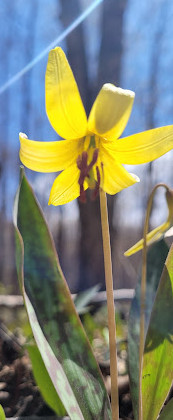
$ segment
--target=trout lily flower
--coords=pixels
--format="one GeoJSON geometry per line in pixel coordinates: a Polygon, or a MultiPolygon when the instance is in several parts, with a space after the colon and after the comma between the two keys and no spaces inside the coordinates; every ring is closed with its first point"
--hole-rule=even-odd
{"type": "Polygon", "coordinates": [[[85,202],[85,192],[88,187],[92,190],[92,197],[96,196],[101,187],[107,194],[115,194],[139,181],[138,177],[127,172],[123,164],[135,165],[149,162],[161,156],[173,148],[173,126],[161,127],[119,139],[129,119],[135,95],[132,91],[122,89],[108,83],[102,87],[93,105],[89,115],[88,122],[86,115],[74,76],[62,48],[58,47],[50,51],[46,70],[45,87],[46,110],[51,125],[63,140],[51,142],[44,142],[29,140],[25,134],[20,133],[20,158],[23,164],[32,170],[42,172],[53,172],[62,171],[55,180],[50,193],[49,204],[57,205],[64,204],[80,196],[81,200],[85,202]]]}

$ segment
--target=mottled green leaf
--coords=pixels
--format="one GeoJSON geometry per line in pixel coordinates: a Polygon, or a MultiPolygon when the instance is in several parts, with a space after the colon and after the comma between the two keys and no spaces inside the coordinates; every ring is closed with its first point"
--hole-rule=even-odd
{"type": "MultiPolygon", "coordinates": [[[[132,302],[129,318],[128,335],[128,360],[129,368],[130,384],[133,407],[134,415],[136,420],[137,420],[138,416],[138,409],[139,387],[139,342],[140,320],[140,291],[141,279],[139,279],[135,292],[135,296],[132,302]]],[[[155,296],[159,281],[168,252],[168,247],[163,239],[150,247],[147,254],[147,278],[146,299],[145,322],[145,331],[147,331],[148,324],[155,296]]]]}
{"type": "Polygon", "coordinates": [[[160,415],[158,420],[172,420],[173,418],[173,398],[172,398],[163,409],[161,415],[160,415]]]}
{"type": "Polygon", "coordinates": [[[6,420],[5,414],[3,409],[1,405],[0,406],[0,420],[6,420]]]}
{"type": "Polygon", "coordinates": [[[167,396],[173,380],[173,246],[172,246],[167,257],[155,299],[152,311],[145,344],[145,349],[143,365],[142,382],[143,416],[144,420],[156,420],[167,396]]]}
{"type": "Polygon", "coordinates": [[[23,292],[24,299],[35,340],[39,349],[44,363],[56,390],[63,404],[72,420],[111,419],[109,399],[105,389],[104,383],[89,343],[76,311],[67,285],[61,270],[53,241],[42,213],[24,174],[22,173],[20,186],[16,197],[14,209],[14,219],[16,230],[17,267],[19,279],[23,292]]]}
{"type": "Polygon", "coordinates": [[[37,346],[33,344],[34,345],[28,345],[27,348],[32,364],[33,373],[37,384],[39,387],[41,393],[45,401],[56,413],[59,417],[65,416],[66,412],[66,411],[61,401],[58,396],[54,386],[51,380],[40,353],[40,352],[37,346]]]}

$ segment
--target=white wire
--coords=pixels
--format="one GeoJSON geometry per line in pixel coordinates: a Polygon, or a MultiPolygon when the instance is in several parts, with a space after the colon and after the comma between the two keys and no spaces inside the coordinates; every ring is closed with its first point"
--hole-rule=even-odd
{"type": "Polygon", "coordinates": [[[96,0],[82,13],[55,39],[40,53],[31,61],[20,71],[18,72],[13,76],[5,83],[0,87],[0,95],[6,90],[13,84],[17,81],[25,74],[36,64],[49,52],[49,50],[53,48],[63,40],[79,25],[83,22],[96,7],[104,1],[105,0],[96,0]]]}

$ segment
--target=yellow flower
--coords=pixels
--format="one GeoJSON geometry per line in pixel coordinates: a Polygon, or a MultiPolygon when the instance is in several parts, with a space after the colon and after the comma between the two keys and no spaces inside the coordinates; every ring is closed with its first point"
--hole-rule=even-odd
{"type": "Polygon", "coordinates": [[[50,51],[46,72],[45,85],[46,109],[49,120],[56,132],[66,140],[51,142],[42,142],[29,140],[25,134],[20,133],[20,158],[23,164],[34,171],[45,172],[51,172],[62,171],[55,180],[50,193],[49,204],[57,205],[66,203],[80,196],[81,200],[85,201],[85,191],[88,187],[93,190],[93,197],[97,195],[100,187],[109,194],[114,194],[139,181],[138,177],[127,172],[122,164],[140,164],[152,161],[164,154],[173,148],[173,126],[162,127],[119,139],[129,119],[134,99],[134,92],[118,88],[111,84],[105,84],[100,91],[92,107],[88,121],[72,71],[62,49],[58,47],[50,51]]]}

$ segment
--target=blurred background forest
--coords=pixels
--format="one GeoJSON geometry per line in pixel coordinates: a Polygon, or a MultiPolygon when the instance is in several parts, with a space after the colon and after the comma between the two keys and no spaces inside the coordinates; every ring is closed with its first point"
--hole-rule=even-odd
{"type": "MultiPolygon", "coordinates": [[[[77,19],[92,5],[97,5],[80,24],[58,44],[65,50],[76,78],[87,113],[89,113],[92,103],[103,83],[110,82],[123,88],[134,90],[136,95],[133,111],[124,135],[130,134],[163,125],[173,124],[173,0],[146,0],[142,2],[135,0],[50,0],[13,0],[0,0],[0,198],[0,291],[14,293],[18,291],[14,252],[14,241],[12,221],[12,212],[13,202],[19,179],[19,145],[18,132],[23,131],[29,138],[37,140],[57,140],[57,135],[50,126],[45,112],[44,81],[48,52],[39,56],[51,44],[77,19]],[[35,59],[28,72],[19,72],[35,59]]],[[[41,174],[26,170],[27,175],[41,204],[54,237],[61,265],[72,292],[100,283],[104,289],[104,275],[99,208],[99,202],[88,202],[84,206],[77,201],[55,208],[47,205],[50,189],[56,174],[41,174]]],[[[145,210],[148,194],[157,182],[166,182],[173,187],[172,151],[151,164],[128,168],[142,179],[140,183],[114,196],[108,198],[115,287],[133,287],[140,260],[138,256],[128,259],[123,256],[123,252],[141,237],[145,210]]],[[[168,216],[162,191],[156,198],[151,220],[151,226],[156,226],[168,216]]]]}

